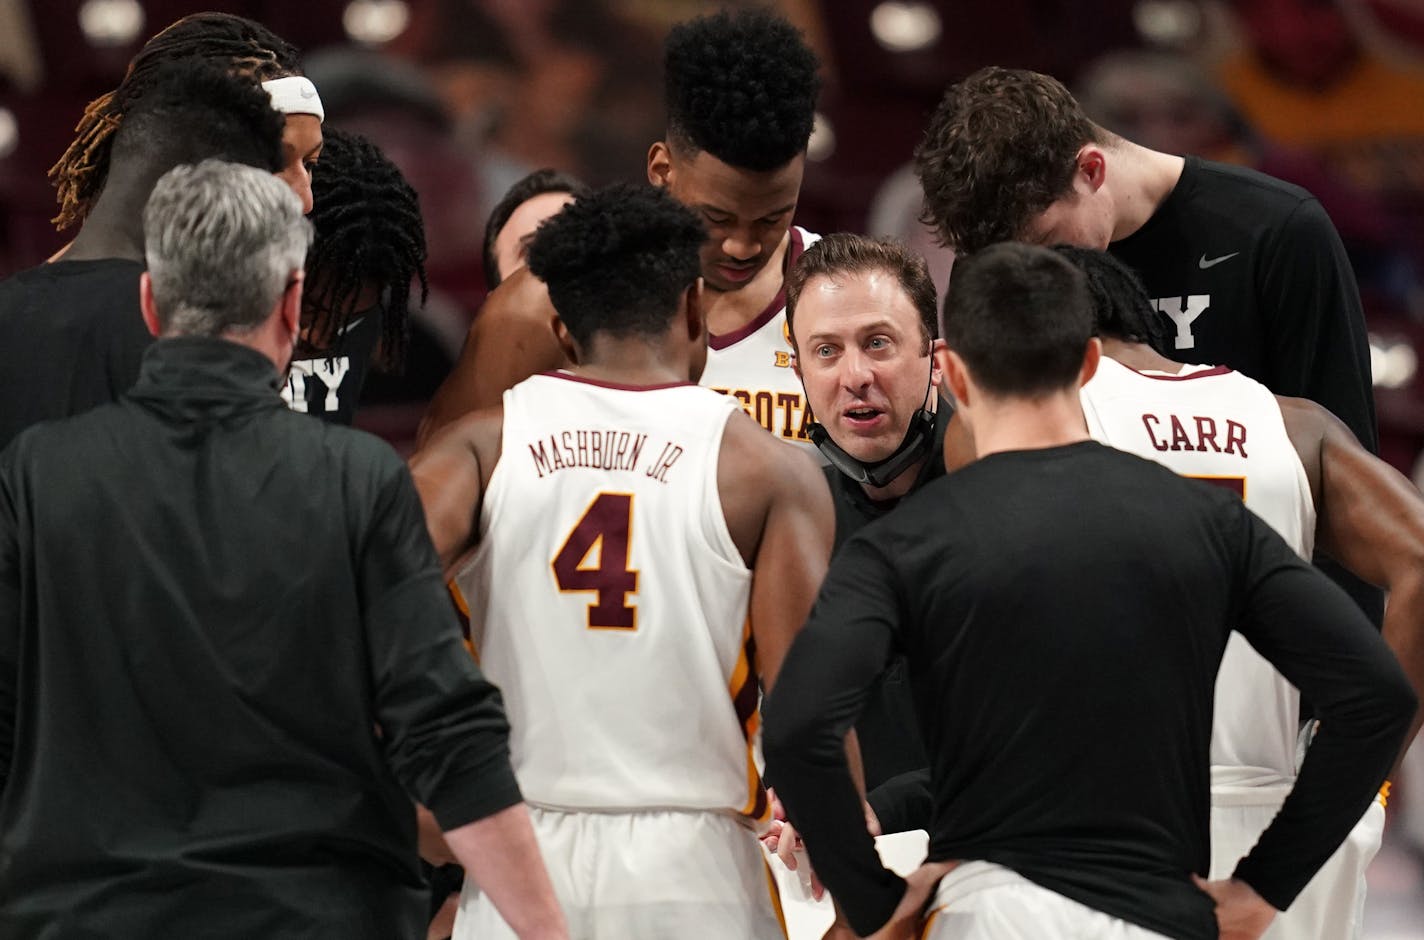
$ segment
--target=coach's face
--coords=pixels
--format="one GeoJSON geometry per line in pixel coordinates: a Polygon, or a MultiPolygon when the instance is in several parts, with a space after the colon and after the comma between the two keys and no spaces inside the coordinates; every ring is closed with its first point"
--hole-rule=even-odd
{"type": "Polygon", "coordinates": [[[709,289],[732,292],[748,284],[775,254],[790,226],[799,195],[804,169],[804,155],[799,155],[780,168],[762,172],[732,167],[706,152],[676,153],[664,143],[655,144],[649,154],[649,177],[653,184],[666,187],[669,193],[698,214],[711,236],[701,252],[702,275],[709,289]]]}
{"type": "Polygon", "coordinates": [[[862,463],[875,463],[891,455],[904,439],[914,413],[924,405],[930,383],[939,381],[938,371],[932,373],[931,342],[926,338],[917,310],[897,279],[885,270],[864,273],[814,277],[803,287],[792,318],[798,368],[811,410],[838,446],[862,463]]]}

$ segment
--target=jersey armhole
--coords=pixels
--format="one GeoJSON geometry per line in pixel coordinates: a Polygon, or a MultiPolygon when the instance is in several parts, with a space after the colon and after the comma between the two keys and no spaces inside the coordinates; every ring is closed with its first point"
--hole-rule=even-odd
{"type": "Polygon", "coordinates": [[[718,480],[722,449],[730,423],[735,417],[739,409],[733,400],[728,400],[726,414],[714,433],[709,436],[707,471],[703,486],[702,519],[698,530],[702,535],[708,548],[718,557],[739,571],[750,573],[750,569],[732,537],[725,516],[718,480]]]}

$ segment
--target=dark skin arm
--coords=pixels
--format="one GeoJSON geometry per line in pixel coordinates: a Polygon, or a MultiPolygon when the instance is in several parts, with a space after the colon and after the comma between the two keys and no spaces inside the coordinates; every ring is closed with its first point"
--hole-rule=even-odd
{"type": "Polygon", "coordinates": [[[411,457],[410,468],[425,513],[428,530],[447,576],[466,553],[475,546],[483,494],[500,456],[503,419],[502,405],[465,416],[436,435],[411,457]]]}
{"type": "MultiPolygon", "coordinates": [[[[826,572],[834,539],[834,508],[822,471],[807,454],[775,439],[740,411],[733,414],[725,430],[718,471],[718,484],[729,532],[753,574],[749,612],[763,694],[770,694],[792,641],[804,625],[826,572]]],[[[853,730],[846,738],[847,759],[858,790],[864,795],[864,778],[858,746],[853,730]]],[[[797,867],[790,852],[797,839],[783,832],[776,849],[790,869],[797,867]]]]}
{"type": "Polygon", "coordinates": [[[793,639],[804,624],[828,566],[834,532],[834,510],[824,477],[809,455],[774,438],[739,410],[727,421],[719,460],[718,481],[723,510],[732,539],[752,572],[750,618],[764,693],[770,691],[793,639]]]}
{"type": "MultiPolygon", "coordinates": [[[[474,547],[483,493],[500,455],[503,407],[495,407],[466,417],[445,429],[410,459],[410,468],[425,514],[427,527],[447,578],[467,552],[474,547]]],[[[435,866],[456,861],[438,824],[427,809],[417,806],[419,848],[422,858],[435,866]]]]}
{"type": "MultiPolygon", "coordinates": [[[[1347,426],[1322,406],[1307,400],[1277,396],[1290,438],[1304,465],[1317,510],[1316,546],[1357,576],[1389,592],[1381,634],[1398,659],[1417,695],[1424,693],[1424,498],[1402,474],[1364,449],[1347,426]]],[[[1424,710],[1417,712],[1405,740],[1405,751],[1424,721],[1424,710]]],[[[1398,771],[1398,758],[1390,776],[1398,771]]]]}
{"type": "Polygon", "coordinates": [[[544,283],[522,268],[505,280],[487,297],[470,328],[459,359],[431,402],[417,434],[417,446],[423,448],[441,428],[473,411],[498,405],[505,390],[533,375],[571,365],[555,336],[553,324],[557,316],[544,283]]]}

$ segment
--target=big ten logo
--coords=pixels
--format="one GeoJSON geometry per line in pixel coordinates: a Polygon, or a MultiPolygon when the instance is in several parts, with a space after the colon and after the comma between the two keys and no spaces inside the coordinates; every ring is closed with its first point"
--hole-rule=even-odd
{"type": "Polygon", "coordinates": [[[783,338],[788,348],[787,350],[773,350],[773,366],[779,368],[791,368],[793,364],[793,355],[788,349],[793,346],[790,331],[788,323],[783,322],[782,327],[783,338]]]}
{"type": "Polygon", "coordinates": [[[741,404],[745,412],[768,431],[789,441],[810,442],[807,425],[815,419],[800,392],[714,388],[717,392],[735,397],[741,404]]]}

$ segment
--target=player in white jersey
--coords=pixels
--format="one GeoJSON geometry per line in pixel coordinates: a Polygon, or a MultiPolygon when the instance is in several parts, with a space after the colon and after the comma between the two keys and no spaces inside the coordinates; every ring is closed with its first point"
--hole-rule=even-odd
{"type": "MultiPolygon", "coordinates": [[[[481,666],[501,688],[511,721],[511,758],[574,937],[781,937],[784,933],[755,830],[770,814],[749,745],[757,725],[757,686],[769,687],[819,585],[829,554],[834,514],[823,478],[812,459],[767,435],[728,398],[692,384],[703,367],[706,345],[697,252],[705,234],[697,218],[677,201],[650,187],[615,186],[581,198],[538,229],[528,264],[550,287],[571,369],[532,377],[506,392],[500,406],[470,415],[439,434],[412,463],[436,546],[466,598],[481,666]]],[[[481,940],[509,935],[492,906],[467,883],[454,936],[481,940]]]]}
{"type": "MultiPolygon", "coordinates": [[[[815,454],[805,427],[811,419],[795,372],[784,317],[784,274],[816,236],[790,225],[799,196],[818,90],[817,61],[801,34],[787,22],[765,11],[745,10],[692,20],[674,27],[666,41],[665,74],[668,115],[666,137],[649,148],[647,179],[696,212],[709,234],[700,254],[709,342],[708,364],[701,383],[730,395],[766,430],[815,454]]],[[[442,426],[475,409],[499,403],[503,391],[531,375],[569,365],[551,324],[557,319],[544,285],[527,269],[508,278],[489,297],[473,322],[459,361],[431,403],[421,427],[422,443],[442,426]]]]}
{"type": "MultiPolygon", "coordinates": [[[[1184,475],[1233,489],[1305,559],[1316,543],[1357,575],[1390,591],[1383,632],[1418,690],[1424,665],[1424,501],[1401,475],[1363,449],[1346,427],[1321,406],[1302,399],[1278,398],[1260,383],[1223,367],[1178,364],[1158,354],[1150,344],[1160,323],[1135,275],[1107,254],[1075,248],[1061,248],[1090,278],[1105,355],[1096,375],[1082,390],[1081,398],[1090,433],[1096,439],[1163,464],[1184,475]]],[[[1233,633],[1217,680],[1212,743],[1212,879],[1226,879],[1278,811],[1294,782],[1298,760],[1299,701],[1295,689],[1238,635],[1233,633]]],[[[1356,829],[1288,910],[1276,918],[1266,936],[1272,940],[1343,940],[1360,935],[1365,867],[1378,849],[1384,818],[1383,798],[1372,805],[1356,829]]]]}
{"type": "MultiPolygon", "coordinates": [[[[707,363],[700,383],[735,398],[746,412],[764,428],[782,439],[808,445],[810,441],[808,426],[814,418],[804,398],[804,389],[794,370],[794,359],[786,312],[785,284],[762,311],[746,324],[727,333],[709,335],[707,363]]],[[[788,232],[785,269],[789,270],[807,249],[819,241],[819,236],[793,225],[788,232]]]]}

